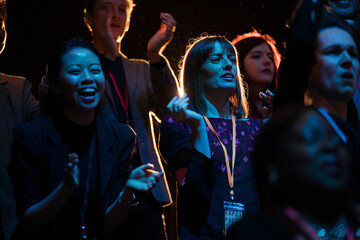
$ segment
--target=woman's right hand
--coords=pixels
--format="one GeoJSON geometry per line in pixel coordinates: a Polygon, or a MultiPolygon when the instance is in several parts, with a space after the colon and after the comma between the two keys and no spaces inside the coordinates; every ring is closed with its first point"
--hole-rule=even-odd
{"type": "Polygon", "coordinates": [[[133,191],[148,191],[155,187],[155,186],[160,179],[163,175],[163,173],[158,171],[154,170],[154,165],[149,163],[148,164],[144,164],[138,167],[133,170],[132,171],[126,184],[126,188],[127,187],[133,191]]]}
{"type": "Polygon", "coordinates": [[[75,188],[79,185],[79,178],[78,180],[79,175],[79,171],[78,167],[79,159],[78,155],[76,153],[72,153],[68,155],[68,161],[65,166],[65,173],[64,184],[74,189],[75,188]]]}
{"type": "Polygon", "coordinates": [[[188,99],[186,92],[182,97],[178,97],[176,96],[168,103],[167,108],[170,112],[172,118],[176,121],[183,122],[189,124],[192,128],[197,127],[198,127],[203,119],[202,115],[194,111],[187,109],[187,108],[189,104],[189,97],[188,99]]]}

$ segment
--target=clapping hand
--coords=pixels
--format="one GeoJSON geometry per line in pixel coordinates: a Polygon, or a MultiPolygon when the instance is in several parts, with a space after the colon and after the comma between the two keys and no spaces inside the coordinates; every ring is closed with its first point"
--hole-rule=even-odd
{"type": "Polygon", "coordinates": [[[189,104],[189,97],[188,99],[186,92],[182,97],[178,97],[176,96],[168,103],[167,108],[170,112],[172,118],[176,121],[184,122],[185,123],[189,124],[192,128],[200,125],[200,121],[203,121],[203,117],[199,114],[194,111],[187,109],[187,108],[189,104]]]}
{"type": "Polygon", "coordinates": [[[153,165],[149,163],[140,166],[136,168],[132,171],[126,184],[127,187],[133,190],[138,191],[149,191],[153,188],[154,188],[156,184],[160,179],[163,175],[163,173],[154,170],[154,165],[153,165]]]}
{"type": "Polygon", "coordinates": [[[162,61],[161,60],[160,55],[167,45],[173,38],[176,26],[177,23],[172,15],[168,13],[162,13],[161,12],[160,17],[162,21],[160,27],[160,28],[152,37],[149,41],[148,44],[148,54],[150,61],[150,62],[154,63],[162,61]]]}
{"type": "Polygon", "coordinates": [[[79,159],[78,155],[76,153],[72,153],[68,155],[68,161],[65,166],[65,174],[64,183],[68,186],[75,188],[79,185],[79,178],[78,180],[79,175],[79,171],[78,167],[79,159]]]}

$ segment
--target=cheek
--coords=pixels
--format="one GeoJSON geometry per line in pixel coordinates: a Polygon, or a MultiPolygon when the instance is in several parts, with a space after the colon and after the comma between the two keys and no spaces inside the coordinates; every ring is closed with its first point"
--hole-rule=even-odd
{"type": "Polygon", "coordinates": [[[258,64],[256,60],[250,59],[245,59],[244,62],[244,68],[246,75],[249,75],[249,77],[256,75],[257,72],[259,72],[258,68],[258,64]]]}
{"type": "Polygon", "coordinates": [[[204,82],[208,82],[215,76],[216,76],[217,71],[215,70],[217,69],[211,68],[207,67],[209,68],[203,68],[201,71],[201,76],[203,77],[204,81],[204,82]]]}
{"type": "Polygon", "coordinates": [[[72,77],[65,76],[59,80],[61,81],[60,83],[61,91],[66,95],[72,95],[76,92],[77,84],[77,80],[72,77]]]}
{"type": "Polygon", "coordinates": [[[103,92],[105,87],[105,78],[103,77],[98,77],[96,83],[99,91],[103,92]]]}

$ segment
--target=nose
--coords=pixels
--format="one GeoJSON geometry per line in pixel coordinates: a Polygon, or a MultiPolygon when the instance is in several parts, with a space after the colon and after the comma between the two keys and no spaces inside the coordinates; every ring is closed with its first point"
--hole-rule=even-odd
{"type": "Polygon", "coordinates": [[[91,84],[95,81],[92,75],[89,71],[84,71],[83,76],[83,77],[80,83],[82,84],[80,85],[86,85],[91,84]]]}
{"type": "Polygon", "coordinates": [[[120,14],[116,6],[113,6],[112,11],[112,16],[113,18],[117,18],[121,15],[120,14]]]}
{"type": "Polygon", "coordinates": [[[225,58],[224,69],[227,70],[231,70],[233,68],[234,62],[229,59],[230,58],[225,58]]]}
{"type": "Polygon", "coordinates": [[[272,62],[271,58],[267,56],[266,56],[264,57],[263,58],[263,65],[270,65],[272,62]]]}
{"type": "MultiPolygon", "coordinates": [[[[345,68],[351,68],[353,64],[351,55],[350,55],[348,51],[343,51],[342,55],[341,56],[341,66],[345,68]]],[[[357,59],[356,60],[357,62],[357,59]]]]}

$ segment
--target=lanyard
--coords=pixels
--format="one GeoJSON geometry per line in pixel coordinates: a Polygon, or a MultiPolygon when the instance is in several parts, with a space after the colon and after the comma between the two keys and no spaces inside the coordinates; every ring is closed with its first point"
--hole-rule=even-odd
{"type": "Polygon", "coordinates": [[[83,203],[82,208],[80,205],[81,222],[82,226],[81,227],[82,235],[82,239],[87,239],[86,230],[86,225],[85,216],[88,198],[89,192],[89,187],[91,175],[91,171],[94,158],[95,158],[94,154],[95,148],[95,134],[94,134],[91,141],[90,148],[90,152],[88,165],[87,174],[85,182],[85,185],[83,203]]]}
{"type": "Polygon", "coordinates": [[[337,134],[341,140],[345,143],[347,143],[347,139],[346,136],[331,117],[325,109],[321,108],[318,109],[318,110],[324,117],[328,122],[329,124],[337,134]]]}
{"type": "Polygon", "coordinates": [[[233,113],[231,117],[232,121],[232,132],[233,136],[232,143],[232,159],[231,161],[232,167],[230,170],[229,157],[225,146],[215,131],[212,125],[206,116],[204,116],[204,120],[219,142],[224,152],[226,167],[227,171],[228,181],[230,188],[230,196],[231,200],[234,200],[234,193],[233,189],[234,185],[234,168],[235,164],[236,148],[236,144],[235,146],[236,140],[236,126],[235,117],[233,113]]]}
{"type": "Polygon", "coordinates": [[[114,86],[119,99],[121,104],[123,108],[125,113],[127,114],[128,110],[128,96],[127,85],[125,81],[125,102],[121,94],[114,78],[111,72],[109,70],[109,74],[114,86]]]}

